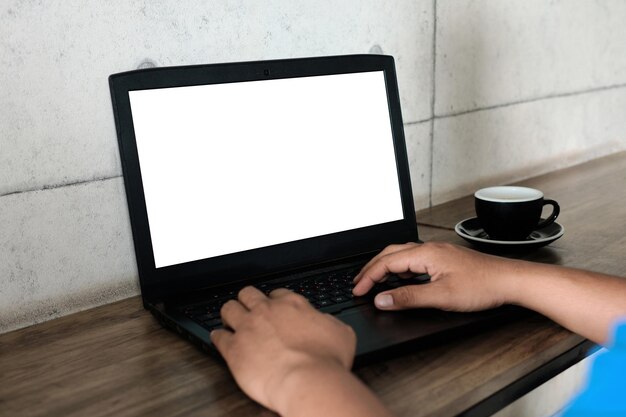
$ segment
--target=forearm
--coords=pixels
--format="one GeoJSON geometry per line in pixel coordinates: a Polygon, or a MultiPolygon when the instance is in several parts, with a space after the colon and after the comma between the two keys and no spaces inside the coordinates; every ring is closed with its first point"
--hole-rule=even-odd
{"type": "Polygon", "coordinates": [[[507,301],[539,312],[565,327],[597,343],[606,344],[610,335],[611,328],[619,317],[626,317],[626,279],[585,271],[549,265],[524,262],[513,262],[509,278],[510,283],[507,301]]]}
{"type": "Polygon", "coordinates": [[[280,415],[287,417],[298,417],[321,416],[329,417],[336,416],[349,417],[354,416],[371,417],[382,417],[392,415],[370,390],[350,372],[338,366],[323,364],[312,366],[293,372],[284,383],[285,389],[276,400],[276,408],[280,415]]]}

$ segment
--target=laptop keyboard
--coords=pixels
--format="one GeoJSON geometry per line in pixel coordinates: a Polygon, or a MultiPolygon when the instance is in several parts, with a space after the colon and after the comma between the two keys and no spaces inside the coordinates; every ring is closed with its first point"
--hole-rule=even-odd
{"type": "MultiPolygon", "coordinates": [[[[326,313],[335,314],[341,311],[371,302],[371,297],[356,297],[352,294],[353,280],[361,268],[354,268],[296,280],[277,283],[263,283],[255,286],[267,295],[276,288],[286,288],[305,297],[313,307],[322,310],[326,313]]],[[[228,301],[237,298],[238,290],[234,289],[227,291],[213,293],[209,301],[182,307],[182,312],[188,317],[207,329],[212,330],[221,327],[220,309],[228,301]]],[[[409,284],[423,283],[429,280],[427,276],[418,277],[408,280],[401,280],[397,277],[393,276],[383,283],[377,284],[373,294],[386,290],[409,284]]]]}

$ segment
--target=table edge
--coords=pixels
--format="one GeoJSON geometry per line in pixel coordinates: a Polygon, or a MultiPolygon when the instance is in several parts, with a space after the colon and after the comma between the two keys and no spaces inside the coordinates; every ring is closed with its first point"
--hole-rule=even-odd
{"type": "Polygon", "coordinates": [[[457,415],[457,417],[470,417],[492,415],[556,376],[582,360],[590,356],[598,345],[591,341],[585,339],[573,347],[527,374],[465,410],[457,415]]]}

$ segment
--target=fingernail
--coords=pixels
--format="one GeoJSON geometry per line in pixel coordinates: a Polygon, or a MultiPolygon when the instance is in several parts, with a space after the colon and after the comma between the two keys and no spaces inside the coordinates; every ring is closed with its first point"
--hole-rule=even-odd
{"type": "Polygon", "coordinates": [[[380,294],[375,297],[375,303],[377,307],[385,308],[390,307],[393,305],[393,297],[389,294],[380,294]]]}

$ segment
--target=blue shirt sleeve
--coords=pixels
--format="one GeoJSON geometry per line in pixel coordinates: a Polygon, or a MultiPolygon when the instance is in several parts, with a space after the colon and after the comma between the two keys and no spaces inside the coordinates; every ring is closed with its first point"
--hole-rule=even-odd
{"type": "Polygon", "coordinates": [[[587,386],[582,392],[566,409],[562,417],[605,416],[626,416],[626,321],[621,321],[616,327],[613,333],[614,337],[608,351],[599,354],[593,362],[587,386]]]}

